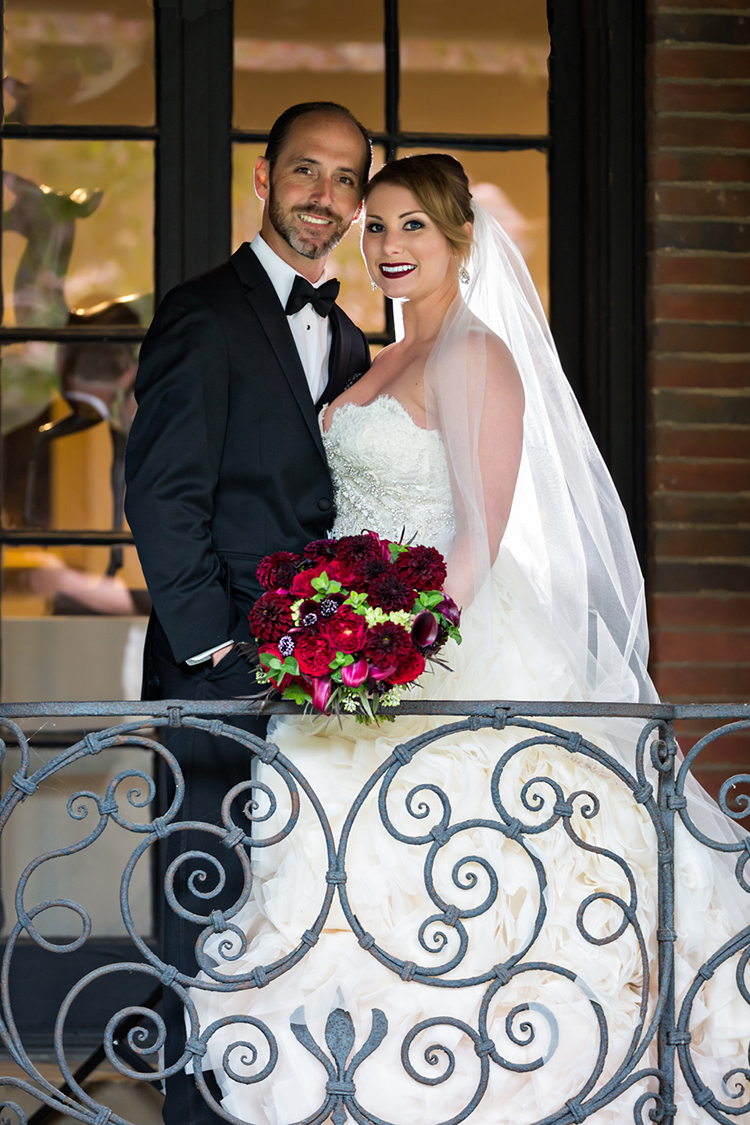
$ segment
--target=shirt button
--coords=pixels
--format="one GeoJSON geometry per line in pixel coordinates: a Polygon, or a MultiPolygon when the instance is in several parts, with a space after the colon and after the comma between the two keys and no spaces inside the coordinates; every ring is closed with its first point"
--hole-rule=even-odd
{"type": "Polygon", "coordinates": [[[331,506],[331,501],[328,497],[324,497],[318,500],[318,506],[321,511],[326,512],[330,510],[331,506]]]}

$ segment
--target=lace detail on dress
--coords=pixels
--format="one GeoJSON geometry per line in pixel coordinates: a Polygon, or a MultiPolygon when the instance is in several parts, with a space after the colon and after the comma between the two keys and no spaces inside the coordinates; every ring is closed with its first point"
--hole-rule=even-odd
{"type": "Polygon", "coordinates": [[[358,534],[365,528],[397,541],[404,532],[404,539],[447,550],[454,533],[454,519],[448,467],[440,431],[420,428],[397,399],[381,396],[367,405],[347,403],[336,409],[329,431],[322,434],[334,485],[337,514],[333,528],[334,536],[358,534]]]}

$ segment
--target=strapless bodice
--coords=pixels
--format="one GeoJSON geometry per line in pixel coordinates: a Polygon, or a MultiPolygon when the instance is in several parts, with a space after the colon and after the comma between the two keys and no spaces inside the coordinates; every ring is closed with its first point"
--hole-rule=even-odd
{"type": "Polygon", "coordinates": [[[395,540],[409,540],[447,550],[454,533],[454,519],[449,474],[441,432],[419,427],[399,401],[389,396],[380,396],[367,405],[345,403],[334,412],[330,427],[322,436],[335,489],[336,515],[333,531],[334,536],[358,534],[365,528],[395,540]]]}

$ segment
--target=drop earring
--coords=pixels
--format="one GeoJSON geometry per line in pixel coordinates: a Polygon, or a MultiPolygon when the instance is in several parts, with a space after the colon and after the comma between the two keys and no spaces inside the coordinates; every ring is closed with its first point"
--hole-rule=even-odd
{"type": "Polygon", "coordinates": [[[371,287],[373,291],[377,291],[378,287],[374,280],[370,279],[371,287]]]}
{"type": "Polygon", "coordinates": [[[468,284],[470,280],[470,275],[468,271],[465,266],[461,265],[458,272],[459,274],[459,279],[462,284],[468,284]]]}

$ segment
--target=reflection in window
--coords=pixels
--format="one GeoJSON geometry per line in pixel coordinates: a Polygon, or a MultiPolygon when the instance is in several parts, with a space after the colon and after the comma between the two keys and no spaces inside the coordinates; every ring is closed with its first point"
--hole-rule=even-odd
{"type": "Polygon", "coordinates": [[[276,117],[289,105],[310,100],[330,100],[345,104],[371,131],[384,128],[384,80],[383,13],[381,4],[357,5],[356,22],[343,20],[340,0],[277,0],[271,5],[239,4],[235,5],[235,44],[234,125],[239,129],[268,130],[276,117]]]}
{"type": "MultiPolygon", "coordinates": [[[[3,551],[3,580],[2,607],[3,617],[20,619],[62,617],[140,618],[151,609],[135,547],[121,547],[121,564],[116,574],[109,574],[111,551],[110,547],[65,546],[47,548],[4,546],[3,551]]],[[[15,698],[31,699],[75,698],[92,699],[120,698],[119,688],[115,695],[80,694],[80,688],[74,688],[70,695],[16,695],[15,698]]],[[[73,684],[80,672],[64,661],[53,674],[73,684]]],[[[112,683],[112,674],[106,670],[110,665],[116,669],[120,667],[120,658],[114,652],[101,669],[102,682],[112,683]]],[[[15,677],[12,668],[4,665],[4,698],[14,698],[8,688],[8,676],[15,677]]],[[[41,668],[34,675],[44,676],[51,673],[41,668]]],[[[138,698],[137,692],[121,698],[138,698]]],[[[11,664],[18,664],[17,652],[11,664]]]]}
{"type": "MultiPolygon", "coordinates": [[[[365,332],[384,332],[385,326],[382,295],[373,291],[362,261],[360,246],[361,224],[355,223],[329,258],[327,271],[330,276],[335,276],[341,281],[341,291],[338,303],[359,327],[365,332]]],[[[233,185],[233,247],[250,240],[260,228],[262,216],[262,205],[255,193],[253,185],[253,171],[256,160],[266,150],[264,145],[239,144],[234,146],[233,185]]],[[[378,168],[383,162],[383,153],[375,149],[373,167],[378,168]]]]}
{"type": "MultiPolygon", "coordinates": [[[[2,352],[3,488],[3,519],[5,527],[70,530],[121,529],[124,525],[123,510],[125,445],[135,411],[134,387],[138,356],[137,340],[51,344],[32,342],[5,347],[2,352]]],[[[151,300],[148,296],[104,303],[89,310],[72,310],[67,321],[71,327],[95,329],[137,329],[149,320],[151,300]]]]}
{"type": "Polygon", "coordinates": [[[545,134],[547,130],[547,108],[549,36],[545,0],[499,3],[495,0],[475,0],[470,4],[456,4],[454,0],[401,0],[398,10],[401,35],[401,80],[400,113],[401,126],[405,131],[484,134],[545,134]]]}
{"type": "Polygon", "coordinates": [[[148,293],[153,291],[153,144],[145,141],[81,141],[5,140],[4,145],[3,255],[4,325],[65,326],[70,308],[91,306],[134,293],[148,293]]]}
{"type": "Polygon", "coordinates": [[[153,14],[145,0],[102,0],[85,5],[67,0],[6,0],[4,6],[5,41],[4,84],[5,121],[23,124],[66,124],[153,125],[155,118],[153,59],[153,14]]]}

